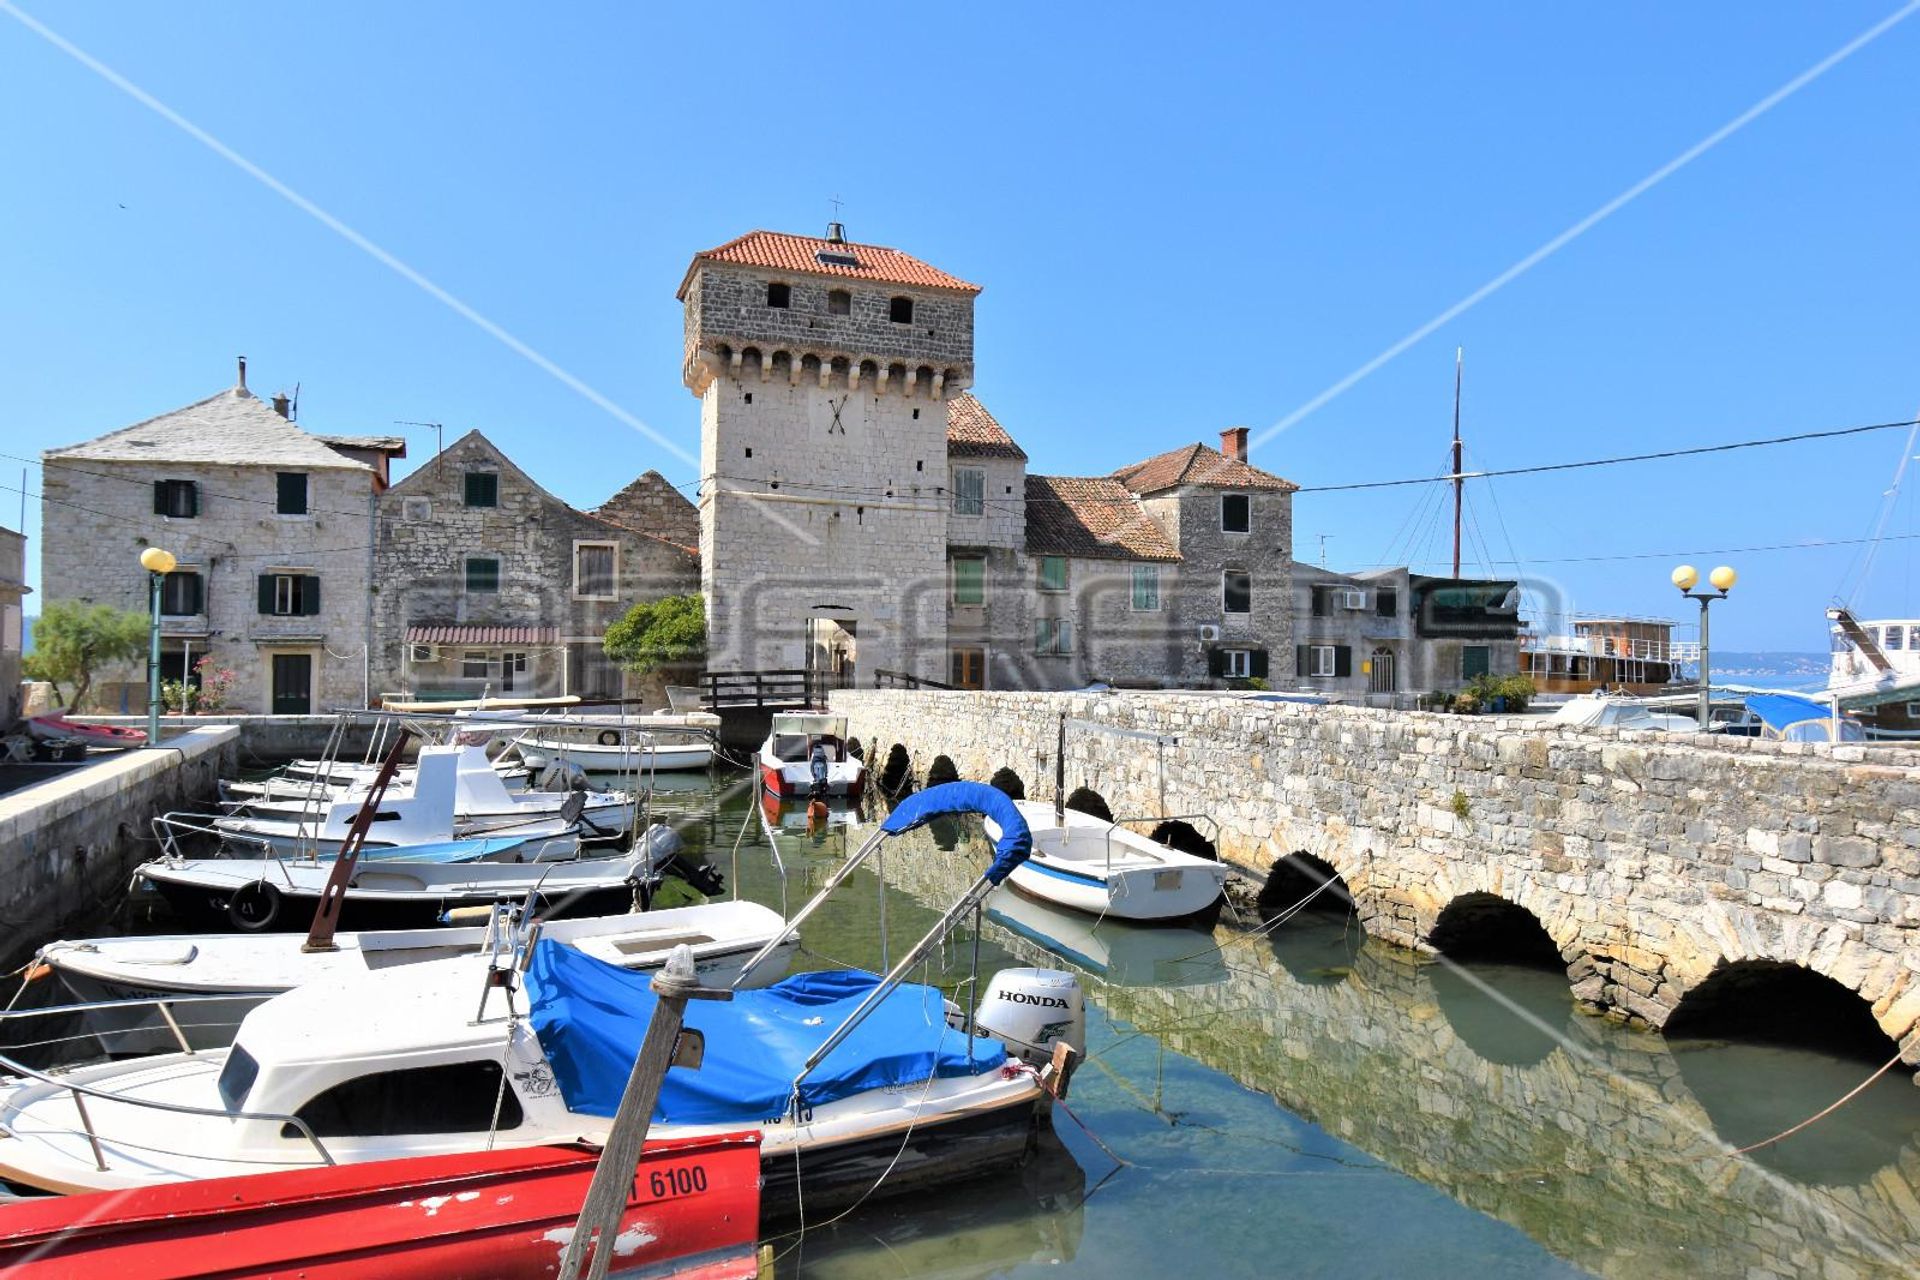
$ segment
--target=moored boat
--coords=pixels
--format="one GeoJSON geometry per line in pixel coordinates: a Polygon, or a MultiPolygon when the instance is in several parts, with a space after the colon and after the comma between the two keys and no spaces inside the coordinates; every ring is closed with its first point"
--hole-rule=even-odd
{"type": "Polygon", "coordinates": [[[764,791],[782,799],[808,799],[816,797],[858,798],[864,790],[866,774],[864,763],[847,751],[847,718],[817,713],[780,713],[772,715],[769,735],[758,752],[757,766],[764,791]]]}
{"type": "Polygon", "coordinates": [[[144,731],[127,726],[100,724],[71,719],[63,711],[27,718],[27,731],[33,738],[50,743],[78,743],[88,747],[119,748],[146,746],[147,736],[144,731]]]}
{"type": "Polygon", "coordinates": [[[1190,918],[1213,908],[1220,900],[1229,869],[1220,862],[1168,847],[1118,823],[1040,802],[1019,801],[1014,803],[1032,831],[1033,856],[1011,873],[1009,886],[1043,901],[1094,915],[1134,921],[1168,921],[1190,918]]]}
{"type": "MultiPolygon", "coordinates": [[[[312,1280],[429,1280],[482,1275],[494,1280],[551,1277],[574,1229],[600,1154],[589,1146],[573,1144],[458,1153],[244,1175],[90,1195],[21,1200],[0,1213],[0,1270],[20,1280],[182,1280],[203,1276],[297,1276],[312,1280]]],[[[658,1280],[747,1280],[756,1275],[760,1168],[757,1134],[741,1133],[648,1144],[634,1175],[630,1197],[613,1234],[615,1275],[643,1274],[658,1280]]]]}

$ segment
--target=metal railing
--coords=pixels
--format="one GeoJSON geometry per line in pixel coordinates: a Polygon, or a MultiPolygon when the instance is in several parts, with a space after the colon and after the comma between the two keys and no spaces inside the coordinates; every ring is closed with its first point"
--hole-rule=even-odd
{"type": "MultiPolygon", "coordinates": [[[[141,1097],[129,1097],[28,1066],[7,1053],[0,1053],[0,1072],[20,1080],[31,1080],[70,1095],[82,1128],[63,1132],[84,1135],[99,1172],[110,1170],[102,1133],[88,1110],[85,1099],[91,1098],[125,1107],[219,1119],[275,1122],[294,1129],[311,1147],[325,1166],[337,1163],[306,1121],[292,1114],[208,1108],[141,1097]]],[[[203,1051],[194,1049],[174,1011],[176,1007],[232,1002],[249,998],[245,992],[217,995],[149,998],[0,1012],[0,1025],[36,1017],[109,1014],[122,1011],[135,1013],[155,1009],[174,1040],[176,1053],[198,1058],[203,1051]]],[[[91,1039],[100,1041],[105,1052],[107,1037],[122,1037],[156,1031],[148,1026],[111,1030],[92,1030],[54,1040],[33,1042],[32,1048],[91,1039]]],[[[18,1112],[16,1107],[0,1106],[0,1131],[5,1131],[9,1112],[18,1112]]],[[[64,1131],[48,1127],[35,1129],[36,1134],[64,1131]]],[[[194,1027],[227,1025],[188,1023],[194,1027]]],[[[66,1070],[75,1070],[90,1064],[79,1064],[66,1070]]]]}
{"type": "Polygon", "coordinates": [[[874,673],[876,688],[886,689],[891,688],[911,690],[925,689],[947,691],[955,689],[954,685],[913,675],[909,673],[885,669],[876,669],[874,673]]]}

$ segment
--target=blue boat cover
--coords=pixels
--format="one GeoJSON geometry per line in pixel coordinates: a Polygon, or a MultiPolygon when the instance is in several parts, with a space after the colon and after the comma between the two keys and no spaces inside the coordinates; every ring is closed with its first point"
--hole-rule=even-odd
{"type": "MultiPolygon", "coordinates": [[[[669,1070],[653,1115],[656,1123],[760,1123],[784,1115],[805,1060],[881,980],[859,970],[797,974],[767,989],[737,991],[729,1002],[694,1000],[686,1005],[685,1023],[705,1036],[704,1061],[698,1070],[669,1070]]],[[[608,1118],[614,1116],[655,1006],[650,973],[622,969],[549,939],[536,942],[525,978],[533,1025],[569,1110],[608,1118]]],[[[947,1025],[943,998],[938,988],[905,983],[890,993],[799,1087],[800,1104],[809,1108],[875,1088],[984,1073],[1005,1063],[1005,1049],[995,1041],[969,1037],[947,1025]]]]}
{"type": "Polygon", "coordinates": [[[528,843],[528,838],[515,836],[462,839],[428,844],[389,846],[370,846],[362,850],[361,861],[375,860],[450,864],[477,861],[499,854],[509,852],[528,843]]]}
{"type": "Polygon", "coordinates": [[[993,862],[985,874],[989,881],[998,885],[1031,854],[1031,836],[1027,823],[1012,800],[997,788],[981,783],[958,781],[935,786],[909,796],[895,807],[881,827],[890,836],[905,833],[941,816],[975,812],[993,820],[1001,831],[993,862]]]}
{"type": "Polygon", "coordinates": [[[1833,732],[1835,727],[1831,707],[1805,698],[1782,694],[1766,694],[1746,696],[1745,706],[1761,719],[1769,737],[1796,741],[1859,740],[1865,736],[1858,722],[1840,717],[1837,736],[1833,732]]]}

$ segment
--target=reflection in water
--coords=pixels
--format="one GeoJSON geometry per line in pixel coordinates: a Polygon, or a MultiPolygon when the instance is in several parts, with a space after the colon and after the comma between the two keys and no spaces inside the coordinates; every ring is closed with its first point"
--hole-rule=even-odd
{"type": "MultiPolygon", "coordinates": [[[[1874,1068],[1804,1051],[1673,1041],[1573,1013],[1563,977],[1490,963],[1452,970],[1349,932],[1342,919],[1301,915],[1268,939],[1220,926],[1216,958],[1171,974],[1149,944],[1103,924],[1086,935],[996,897],[982,929],[982,972],[1017,963],[1079,968],[1087,977],[1090,1055],[1055,1126],[1092,1192],[1061,1244],[1045,1245],[1061,1210],[970,1185],[868,1206],[810,1238],[781,1274],[833,1276],[1431,1275],[1526,1276],[1561,1273],[1562,1262],[1622,1280],[1705,1275],[1910,1275],[1920,1273],[1920,1092],[1899,1072],[1803,1134],[1753,1155],[1729,1158],[1733,1148],[1783,1130],[1833,1102],[1874,1068]],[[1000,1207],[967,1219],[981,1194],[1000,1207]],[[1555,1033],[1513,1013],[1509,1000],[1555,1033]]],[[[885,884],[866,872],[804,928],[802,968],[837,959],[870,965],[924,930],[939,904],[985,866],[985,848],[970,828],[947,853],[927,834],[895,842],[885,861],[885,884]]],[[[781,834],[779,864],[757,824],[741,851],[741,892],[777,906],[788,881],[796,904],[846,854],[842,843],[781,834]]],[[[960,991],[973,943],[963,937],[929,978],[960,991]]],[[[741,810],[713,826],[733,840],[741,810]]],[[[1195,931],[1179,930],[1182,956],[1195,931]]]]}
{"type": "Polygon", "coordinates": [[[1485,1062],[1505,1066],[1534,1066],[1568,1040],[1575,1016],[1572,997],[1564,971],[1552,972],[1535,966],[1492,963],[1459,964],[1442,961],[1423,968],[1423,973],[1451,1030],[1485,1062]]]}
{"type": "Polygon", "coordinates": [[[1035,944],[1092,978],[1117,986],[1181,986],[1210,984],[1226,980],[1226,966],[1209,930],[1173,925],[1141,925],[1064,910],[1031,898],[1006,885],[990,896],[985,907],[988,920],[1035,944]]]}

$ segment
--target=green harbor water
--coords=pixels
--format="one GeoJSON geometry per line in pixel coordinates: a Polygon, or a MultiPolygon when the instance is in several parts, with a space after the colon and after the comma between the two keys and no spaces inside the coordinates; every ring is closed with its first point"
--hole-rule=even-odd
{"type": "MultiPolygon", "coordinates": [[[[1745,1157],[1731,1151],[1790,1127],[1854,1088],[1878,1065],[1797,1049],[1717,1042],[1670,1042],[1575,1013],[1564,975],[1505,965],[1435,963],[1369,940],[1341,916],[1303,915],[1267,936],[1229,916],[1214,930],[1138,928],[1061,913],[1000,891],[990,902],[979,941],[979,972],[1026,963],[1073,970],[1089,996],[1088,1058],[1029,1165],[906,1197],[880,1198],[773,1242],[780,1277],[1199,1276],[1661,1276],[1830,1277],[1920,1275],[1920,1089],[1895,1072],[1804,1133],[1745,1157]]],[[[986,844],[967,822],[892,840],[876,874],[862,869],[807,926],[797,967],[876,966],[900,955],[985,864],[986,844]]],[[[743,896],[789,911],[798,908],[871,825],[808,835],[798,810],[770,821],[747,782],[683,778],[659,806],[743,896]]],[[[926,976],[964,1002],[975,940],[963,927],[926,976]]]]}

